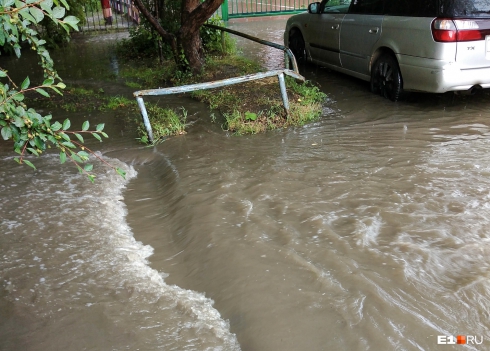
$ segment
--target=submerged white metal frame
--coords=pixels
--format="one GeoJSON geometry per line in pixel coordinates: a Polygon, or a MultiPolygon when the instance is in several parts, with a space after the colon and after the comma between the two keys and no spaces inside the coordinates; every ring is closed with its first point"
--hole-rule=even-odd
{"type": "Polygon", "coordinates": [[[225,28],[212,25],[205,25],[210,27],[235,34],[260,43],[266,45],[285,51],[285,62],[286,68],[282,70],[275,70],[264,72],[260,72],[243,76],[231,78],[210,82],[201,83],[175,87],[136,91],[133,94],[137,101],[148,136],[149,141],[153,143],[153,136],[151,124],[148,115],[143,98],[143,96],[156,96],[183,93],[199,90],[216,88],[276,76],[278,77],[279,85],[283,102],[287,115],[289,115],[289,104],[284,76],[287,75],[305,82],[305,78],[299,74],[295,58],[290,49],[281,45],[252,37],[248,35],[225,28]],[[294,71],[289,69],[289,60],[291,60],[294,71]]]}

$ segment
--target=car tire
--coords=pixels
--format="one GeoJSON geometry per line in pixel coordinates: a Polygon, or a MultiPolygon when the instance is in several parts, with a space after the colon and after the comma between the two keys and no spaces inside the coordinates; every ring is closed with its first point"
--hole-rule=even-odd
{"type": "Polygon", "coordinates": [[[382,54],[375,62],[371,71],[371,90],[373,93],[378,94],[393,101],[397,101],[403,96],[403,83],[401,73],[396,58],[390,54],[382,54]]]}
{"type": "Polygon", "coordinates": [[[305,43],[302,34],[297,30],[292,30],[290,33],[289,43],[289,47],[294,55],[297,62],[298,63],[302,61],[306,61],[306,56],[305,43]]]}

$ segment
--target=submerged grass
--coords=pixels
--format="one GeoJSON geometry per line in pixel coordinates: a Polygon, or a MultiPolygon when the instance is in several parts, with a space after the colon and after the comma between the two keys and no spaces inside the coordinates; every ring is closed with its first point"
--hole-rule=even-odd
{"type": "Polygon", "coordinates": [[[318,118],[322,110],[322,104],[327,96],[310,82],[299,83],[294,79],[287,76],[286,81],[287,92],[290,106],[289,115],[284,108],[277,79],[273,77],[216,90],[206,90],[193,93],[196,98],[209,104],[211,108],[219,110],[225,118],[225,129],[238,135],[255,134],[275,129],[296,126],[301,126],[318,118]]]}
{"type": "MultiPolygon", "coordinates": [[[[186,134],[185,128],[186,124],[187,112],[184,108],[181,109],[181,113],[172,109],[160,107],[154,104],[145,104],[146,106],[153,133],[154,143],[157,143],[164,140],[166,136],[176,135],[186,134]]],[[[138,134],[139,132],[141,142],[147,144],[151,143],[149,142],[143,122],[138,122],[138,134]]]]}
{"type": "MultiPolygon", "coordinates": [[[[288,115],[284,109],[277,77],[272,77],[245,83],[228,86],[222,88],[197,91],[192,93],[193,97],[208,104],[213,111],[210,115],[214,123],[217,115],[222,116],[222,128],[238,135],[255,134],[275,129],[296,126],[301,126],[318,118],[322,110],[322,104],[326,96],[319,88],[310,82],[303,83],[286,76],[286,84],[290,107],[288,115]]],[[[161,65],[158,61],[148,61],[122,65],[120,75],[125,81],[125,85],[137,90],[215,81],[264,71],[258,64],[235,54],[208,56],[203,73],[196,75],[178,71],[175,62],[168,61],[161,65]]],[[[136,121],[138,133],[142,142],[149,143],[145,129],[140,117],[140,112],[135,100],[119,96],[109,96],[101,89],[97,90],[84,87],[75,87],[64,91],[64,96],[54,96],[47,100],[43,99],[41,104],[50,107],[60,107],[67,111],[104,111],[126,109],[129,117],[136,121]]],[[[153,131],[154,141],[158,142],[171,135],[185,134],[187,112],[183,109],[177,110],[168,109],[158,105],[146,103],[147,109],[153,131]]]]}
{"type": "MultiPolygon", "coordinates": [[[[141,120],[139,109],[135,100],[120,96],[109,96],[101,89],[96,90],[84,87],[72,87],[64,90],[63,96],[54,95],[49,98],[36,98],[32,100],[37,106],[49,108],[60,108],[68,112],[81,111],[91,112],[96,111],[123,110],[126,115],[126,121],[130,120],[136,122],[138,134],[141,136],[140,140],[147,145],[148,141],[145,127],[141,120]]],[[[179,111],[164,108],[155,104],[151,104],[147,103],[146,106],[152,127],[154,136],[154,140],[159,141],[169,136],[184,134],[185,130],[187,113],[183,108],[179,111]]]]}

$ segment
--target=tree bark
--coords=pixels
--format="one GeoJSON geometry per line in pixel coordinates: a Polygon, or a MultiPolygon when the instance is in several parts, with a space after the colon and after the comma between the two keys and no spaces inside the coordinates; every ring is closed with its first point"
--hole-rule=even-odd
{"type": "MultiPolygon", "coordinates": [[[[201,71],[204,60],[204,52],[201,41],[199,29],[215,12],[223,2],[223,0],[206,0],[201,3],[200,0],[182,0],[180,28],[176,34],[168,33],[160,24],[158,20],[150,13],[141,0],[133,0],[135,5],[156,30],[165,42],[171,45],[175,60],[180,68],[182,66],[182,62],[179,57],[180,50],[182,50],[188,65],[192,72],[197,73],[201,71]]],[[[163,2],[158,1],[157,7],[163,2]]]]}
{"type": "Polygon", "coordinates": [[[204,62],[204,52],[199,32],[200,28],[214,13],[223,2],[223,0],[207,0],[201,4],[199,0],[183,0],[182,4],[181,21],[181,27],[177,35],[185,56],[191,69],[194,73],[199,73],[204,62]]]}

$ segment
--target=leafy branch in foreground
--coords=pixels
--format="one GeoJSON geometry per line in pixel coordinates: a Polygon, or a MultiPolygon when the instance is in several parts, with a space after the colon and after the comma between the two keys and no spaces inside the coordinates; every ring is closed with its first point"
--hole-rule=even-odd
{"type": "Polygon", "coordinates": [[[46,17],[51,19],[55,24],[61,26],[68,34],[71,29],[78,30],[78,19],[73,16],[65,16],[66,11],[69,7],[66,0],[0,0],[0,47],[6,51],[12,51],[19,58],[21,54],[21,42],[27,42],[32,50],[36,52],[39,58],[39,64],[43,71],[44,81],[41,85],[30,87],[31,83],[28,76],[18,87],[8,74],[7,70],[0,67],[0,134],[4,140],[12,140],[14,144],[14,151],[21,155],[14,160],[35,168],[34,164],[25,158],[27,154],[38,156],[49,147],[53,146],[60,149],[60,160],[62,164],[68,159],[72,161],[81,173],[86,174],[90,180],[94,181],[95,175],[91,172],[94,167],[90,164],[80,165],[89,160],[90,153],[115,170],[119,174],[124,177],[124,171],[111,165],[105,161],[93,151],[85,147],[82,134],[90,134],[98,140],[102,141],[101,136],[107,138],[107,134],[103,132],[104,124],[99,124],[95,130],[89,130],[89,121],[83,123],[81,131],[68,131],[72,123],[67,118],[63,123],[57,122],[51,123],[52,115],[42,116],[32,108],[28,108],[24,101],[26,93],[35,92],[49,98],[49,89],[61,95],[65,85],[54,69],[54,65],[48,50],[44,47],[45,41],[39,38],[39,33],[34,29],[46,17]],[[70,135],[74,136],[77,140],[72,140],[70,135]]]}

